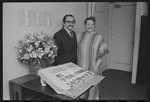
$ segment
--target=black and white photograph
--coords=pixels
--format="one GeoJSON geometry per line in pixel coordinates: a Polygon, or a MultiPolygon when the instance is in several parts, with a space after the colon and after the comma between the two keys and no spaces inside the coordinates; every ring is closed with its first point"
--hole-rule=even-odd
{"type": "Polygon", "coordinates": [[[2,2],[2,40],[3,54],[2,85],[2,100],[39,100],[43,101],[58,100],[77,100],[81,101],[96,100],[135,100],[148,101],[148,39],[149,41],[148,32],[148,2],[93,2],[52,2],[41,2],[2,2]]]}

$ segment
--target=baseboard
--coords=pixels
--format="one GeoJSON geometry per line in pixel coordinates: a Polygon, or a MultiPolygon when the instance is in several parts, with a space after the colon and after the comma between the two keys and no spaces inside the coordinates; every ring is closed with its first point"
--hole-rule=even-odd
{"type": "Polygon", "coordinates": [[[118,68],[108,68],[110,69],[119,70],[122,71],[131,72],[133,71],[126,68],[120,68],[122,67],[118,68]]]}

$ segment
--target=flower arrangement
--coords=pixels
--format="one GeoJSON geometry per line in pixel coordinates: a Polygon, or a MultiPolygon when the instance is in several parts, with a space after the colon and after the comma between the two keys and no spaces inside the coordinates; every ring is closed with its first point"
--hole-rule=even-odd
{"type": "Polygon", "coordinates": [[[58,47],[57,47],[53,38],[47,34],[43,32],[42,31],[39,35],[39,33],[27,34],[23,37],[26,39],[20,40],[18,42],[18,47],[14,47],[17,48],[17,57],[18,61],[24,64],[29,66],[31,68],[35,68],[35,66],[38,66],[42,68],[48,67],[55,61],[54,59],[56,55],[57,57],[57,53],[58,47]]]}

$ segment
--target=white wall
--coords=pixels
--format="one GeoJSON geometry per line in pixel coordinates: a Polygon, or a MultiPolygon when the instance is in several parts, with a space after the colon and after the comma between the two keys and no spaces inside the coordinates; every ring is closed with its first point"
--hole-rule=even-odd
{"type": "Polygon", "coordinates": [[[31,33],[44,31],[45,32],[53,36],[53,34],[57,31],[62,28],[62,19],[65,14],[70,13],[74,15],[76,19],[77,22],[74,29],[78,34],[84,30],[83,23],[84,20],[87,16],[87,3],[81,2],[80,3],[76,2],[72,3],[74,2],[63,3],[65,2],[60,3],[56,2],[56,3],[49,2],[43,3],[42,2],[38,3],[34,2],[28,3],[23,3],[19,2],[21,3],[3,3],[3,98],[4,100],[8,100],[10,99],[9,92],[9,86],[8,81],[15,78],[28,74],[28,70],[25,66],[21,66],[18,62],[16,58],[16,54],[14,46],[17,46],[17,42],[18,40],[23,38],[25,34],[31,33]],[[51,12],[52,17],[52,26],[19,26],[18,15],[18,10],[20,9],[25,9],[41,11],[46,11],[51,12]]]}
{"type": "Polygon", "coordinates": [[[148,14],[148,2],[137,2],[137,5],[139,5],[138,9],[141,10],[141,15],[145,15],[148,14]]]}

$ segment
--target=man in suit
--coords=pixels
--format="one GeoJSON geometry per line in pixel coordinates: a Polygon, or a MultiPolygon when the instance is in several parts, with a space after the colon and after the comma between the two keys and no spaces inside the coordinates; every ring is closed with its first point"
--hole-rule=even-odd
{"type": "Polygon", "coordinates": [[[65,15],[63,19],[62,24],[63,25],[62,29],[57,32],[54,34],[54,38],[56,42],[56,44],[58,47],[58,52],[56,57],[55,58],[55,65],[63,64],[69,62],[74,62],[72,63],[77,64],[77,41],[76,34],[73,30],[74,26],[76,22],[74,16],[70,14],[66,15],[65,15]]]}

